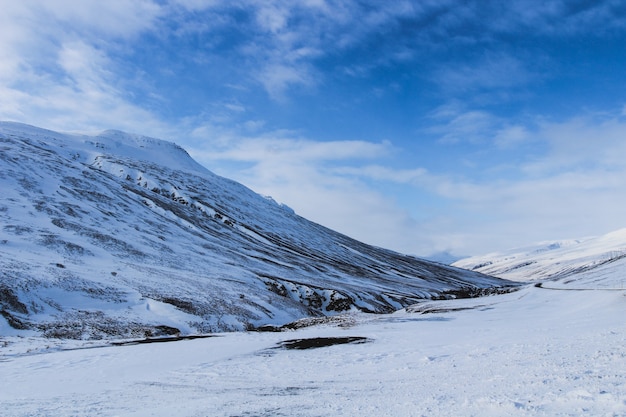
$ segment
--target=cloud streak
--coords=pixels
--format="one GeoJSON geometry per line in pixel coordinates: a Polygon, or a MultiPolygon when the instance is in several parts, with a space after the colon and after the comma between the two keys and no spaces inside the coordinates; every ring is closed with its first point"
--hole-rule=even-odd
{"type": "MultiPolygon", "coordinates": [[[[152,29],[161,14],[161,7],[150,1],[114,1],[105,3],[87,0],[79,3],[68,1],[51,2],[29,0],[22,2],[5,2],[10,3],[0,19],[3,29],[0,40],[3,52],[1,61],[10,63],[0,67],[0,77],[2,81],[0,105],[3,118],[42,123],[46,127],[68,130],[93,129],[107,125],[129,128],[136,126],[136,121],[143,121],[148,126],[163,126],[150,112],[132,103],[119,86],[118,64],[111,56],[111,51],[143,32],[152,29]]],[[[154,131],[163,130],[147,128],[154,131]]]]}

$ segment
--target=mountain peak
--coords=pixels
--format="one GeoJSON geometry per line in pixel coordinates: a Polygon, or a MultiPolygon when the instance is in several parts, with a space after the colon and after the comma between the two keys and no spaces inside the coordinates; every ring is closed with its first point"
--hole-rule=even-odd
{"type": "Polygon", "coordinates": [[[97,143],[106,147],[107,152],[130,159],[148,161],[160,165],[166,166],[172,169],[197,171],[206,172],[206,169],[200,165],[181,147],[173,142],[146,136],[124,132],[119,130],[106,130],[94,137],[99,141],[97,143]]]}
{"type": "Polygon", "coordinates": [[[197,171],[205,173],[209,171],[199,164],[181,147],[173,142],[137,134],[129,133],[119,130],[106,130],[94,135],[71,133],[63,133],[15,122],[0,122],[0,133],[8,135],[43,141],[48,146],[57,147],[57,152],[63,153],[62,149],[69,151],[74,155],[81,154],[88,158],[94,159],[98,156],[116,157],[131,160],[138,160],[168,167],[172,169],[197,171]]]}

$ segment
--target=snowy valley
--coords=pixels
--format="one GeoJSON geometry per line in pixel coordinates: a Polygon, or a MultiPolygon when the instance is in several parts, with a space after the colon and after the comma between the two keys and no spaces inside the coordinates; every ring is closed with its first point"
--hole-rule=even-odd
{"type": "Polygon", "coordinates": [[[0,181],[4,193],[0,201],[0,407],[3,416],[329,416],[626,416],[626,233],[623,229],[602,237],[554,242],[457,261],[454,268],[362,244],[297,216],[293,211],[198,166],[182,149],[170,143],[119,132],[106,132],[98,136],[68,135],[10,123],[0,124],[0,181]],[[145,343],[141,341],[201,333],[209,337],[162,343],[145,343]]]}
{"type": "Polygon", "coordinates": [[[177,342],[112,346],[105,343],[26,338],[19,341],[7,337],[0,352],[0,402],[5,416],[171,416],[332,416],[626,416],[626,289],[615,288],[624,276],[626,264],[622,261],[598,266],[596,276],[590,271],[572,275],[565,279],[549,283],[562,289],[551,289],[530,285],[511,293],[471,299],[425,301],[390,314],[353,313],[336,317],[335,322],[283,332],[236,332],[218,334],[210,338],[177,342]],[[289,349],[290,341],[309,341],[310,349],[289,349]],[[340,344],[314,347],[319,340],[345,342],[340,344]]]}

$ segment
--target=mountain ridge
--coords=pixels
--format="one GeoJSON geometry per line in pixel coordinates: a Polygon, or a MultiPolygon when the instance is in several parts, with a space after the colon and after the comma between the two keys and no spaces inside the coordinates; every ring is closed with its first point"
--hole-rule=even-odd
{"type": "Polygon", "coordinates": [[[265,325],[280,325],[303,317],[331,315],[353,311],[391,312],[424,298],[478,295],[513,288],[514,284],[504,280],[419,259],[367,245],[302,218],[288,208],[258,194],[234,181],[220,177],[195,162],[182,147],[167,141],[110,130],[97,135],[66,134],[3,121],[0,125],[0,183],[5,193],[0,201],[0,312],[0,333],[28,331],[51,337],[82,338],[132,337],[176,333],[184,334],[249,329],[265,325]]]}

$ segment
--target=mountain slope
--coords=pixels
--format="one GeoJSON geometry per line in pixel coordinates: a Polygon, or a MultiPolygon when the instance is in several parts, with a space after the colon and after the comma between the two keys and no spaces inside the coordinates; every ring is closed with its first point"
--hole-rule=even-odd
{"type": "Polygon", "coordinates": [[[613,267],[618,268],[624,262],[617,262],[626,258],[626,228],[598,237],[572,240],[545,242],[532,246],[463,259],[452,264],[459,267],[512,280],[518,280],[522,281],[544,279],[550,279],[554,280],[576,276],[576,280],[582,279],[582,273],[592,271],[604,265],[616,263],[613,267]]]}
{"type": "Polygon", "coordinates": [[[293,211],[230,180],[215,175],[193,161],[180,146],[163,141],[110,130],[96,136],[67,135],[15,123],[0,123],[0,256],[0,335],[23,329],[54,337],[85,338],[117,337],[236,330],[267,324],[281,324],[305,316],[319,316],[352,310],[388,312],[413,303],[416,299],[457,294],[472,295],[512,284],[507,281],[422,260],[366,245],[297,216],[293,211]]]}

